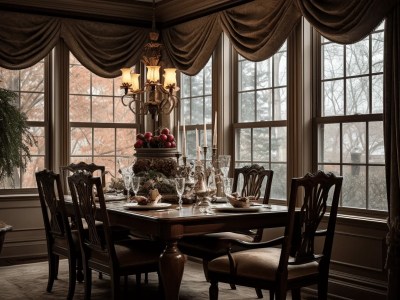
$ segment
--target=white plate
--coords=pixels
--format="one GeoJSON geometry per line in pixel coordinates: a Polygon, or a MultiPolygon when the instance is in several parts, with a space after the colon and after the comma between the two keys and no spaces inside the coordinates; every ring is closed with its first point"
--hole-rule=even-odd
{"type": "Polygon", "coordinates": [[[123,205],[123,207],[126,209],[139,210],[155,210],[167,208],[171,206],[171,204],[169,203],[158,203],[154,205],[139,205],[136,203],[128,203],[123,205]]]}
{"type": "Polygon", "coordinates": [[[114,195],[110,194],[106,194],[104,195],[105,201],[115,201],[126,200],[126,196],[122,195],[114,195]]]}
{"type": "Polygon", "coordinates": [[[253,206],[245,208],[238,208],[231,206],[216,206],[213,208],[215,211],[222,212],[254,212],[258,211],[263,207],[261,206],[253,206]]]}

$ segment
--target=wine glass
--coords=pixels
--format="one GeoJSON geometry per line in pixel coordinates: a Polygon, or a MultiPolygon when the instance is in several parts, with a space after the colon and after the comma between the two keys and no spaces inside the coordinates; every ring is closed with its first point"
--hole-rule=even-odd
{"type": "Polygon", "coordinates": [[[222,173],[223,177],[227,177],[228,175],[229,170],[230,166],[230,162],[231,156],[229,155],[219,155],[218,160],[220,169],[222,173]]]}
{"type": "Polygon", "coordinates": [[[224,179],[223,177],[224,192],[226,196],[227,194],[227,196],[231,194],[232,194],[233,178],[229,178],[225,177],[224,179]]]}
{"type": "Polygon", "coordinates": [[[178,206],[177,209],[182,209],[182,196],[184,191],[185,185],[185,178],[183,177],[176,177],[175,180],[175,184],[177,193],[179,198],[178,202],[178,206]]]}
{"type": "Polygon", "coordinates": [[[135,197],[136,196],[140,188],[140,185],[142,181],[142,177],[137,176],[133,176],[132,179],[131,183],[132,189],[134,193],[135,197]]]}
{"type": "Polygon", "coordinates": [[[131,174],[127,173],[123,173],[122,177],[123,177],[124,186],[127,192],[127,197],[129,197],[130,186],[131,182],[131,174]]]}

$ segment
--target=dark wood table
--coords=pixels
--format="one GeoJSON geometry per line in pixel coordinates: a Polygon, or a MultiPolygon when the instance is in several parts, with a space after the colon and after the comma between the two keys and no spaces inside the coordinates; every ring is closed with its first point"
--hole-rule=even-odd
{"type": "MultiPolygon", "coordinates": [[[[179,291],[183,273],[185,261],[185,257],[179,250],[177,246],[178,240],[184,236],[197,235],[208,233],[241,230],[259,228],[278,227],[285,226],[287,217],[287,208],[284,206],[279,206],[273,205],[268,208],[263,206],[259,211],[249,212],[217,212],[214,210],[208,210],[208,213],[202,213],[198,208],[191,205],[184,205],[182,210],[176,210],[176,204],[166,209],[154,210],[127,210],[123,208],[124,201],[109,201],[107,205],[110,221],[112,225],[119,225],[127,227],[140,234],[145,235],[164,242],[166,246],[164,251],[160,257],[160,271],[164,289],[165,299],[179,299],[179,291]]],[[[67,200],[67,208],[72,209],[72,203],[67,200]]]]}
{"type": "Polygon", "coordinates": [[[213,210],[209,210],[210,213],[203,213],[192,205],[184,205],[183,210],[176,210],[174,205],[171,209],[146,211],[124,210],[121,205],[114,202],[107,203],[110,220],[112,224],[125,226],[141,233],[163,241],[167,245],[164,251],[160,258],[160,271],[166,299],[179,299],[179,290],[184,268],[185,259],[183,255],[179,250],[177,246],[178,240],[184,236],[204,234],[207,233],[229,231],[250,229],[264,227],[275,227],[286,226],[287,208],[283,206],[271,206],[271,208],[262,208],[256,212],[216,212],[213,210]]]}

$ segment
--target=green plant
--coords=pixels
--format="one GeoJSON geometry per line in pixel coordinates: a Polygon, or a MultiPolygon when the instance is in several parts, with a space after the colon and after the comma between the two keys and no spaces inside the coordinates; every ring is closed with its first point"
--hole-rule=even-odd
{"type": "Polygon", "coordinates": [[[17,103],[17,93],[1,88],[0,89],[0,181],[5,177],[11,177],[15,168],[18,167],[25,168],[27,163],[30,159],[30,147],[37,144],[34,137],[29,130],[29,127],[26,122],[27,118],[25,114],[19,110],[15,103],[17,103]]]}

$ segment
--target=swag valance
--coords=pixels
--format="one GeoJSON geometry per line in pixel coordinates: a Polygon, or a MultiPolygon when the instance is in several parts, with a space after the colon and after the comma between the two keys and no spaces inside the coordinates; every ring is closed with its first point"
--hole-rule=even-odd
{"type": "MultiPolygon", "coordinates": [[[[359,40],[372,31],[399,0],[328,0],[324,1],[308,0],[253,0],[255,1],[162,30],[161,34],[162,42],[166,45],[163,59],[168,65],[173,66],[187,74],[194,75],[204,66],[210,57],[222,32],[226,34],[239,54],[252,61],[260,61],[272,56],[286,39],[302,15],[324,36],[338,43],[350,43],[359,40]]],[[[21,69],[31,66],[48,54],[61,37],[71,51],[89,70],[103,77],[114,77],[120,74],[120,67],[131,66],[140,61],[142,48],[148,37],[149,29],[123,25],[11,12],[1,12],[0,29],[0,66],[10,69],[21,69]]]]}

